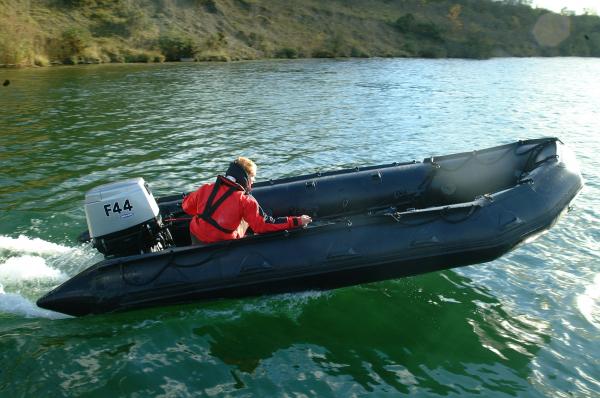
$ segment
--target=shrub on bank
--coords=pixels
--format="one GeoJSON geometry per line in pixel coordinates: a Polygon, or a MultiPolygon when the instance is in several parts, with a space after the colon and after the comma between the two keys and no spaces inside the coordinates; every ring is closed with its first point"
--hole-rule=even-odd
{"type": "Polygon", "coordinates": [[[5,35],[0,32],[0,64],[5,65],[29,65],[32,57],[32,47],[30,42],[24,41],[17,41],[7,35],[5,35]]]}
{"type": "Polygon", "coordinates": [[[35,52],[35,24],[28,16],[13,12],[10,8],[0,7],[0,65],[16,66],[29,65],[33,64],[33,59],[35,52]]]}
{"type": "Polygon", "coordinates": [[[158,42],[159,48],[167,61],[178,61],[182,58],[194,58],[198,52],[198,47],[194,40],[188,35],[176,32],[168,32],[160,35],[158,42]]]}
{"type": "Polygon", "coordinates": [[[418,21],[414,15],[410,13],[407,13],[396,20],[393,25],[396,29],[402,33],[415,35],[427,40],[438,41],[444,41],[442,29],[432,22],[418,21]]]}
{"type": "Polygon", "coordinates": [[[435,41],[440,41],[440,42],[444,41],[442,33],[442,29],[430,22],[421,22],[423,23],[418,23],[415,27],[414,33],[424,38],[435,41]]]}
{"type": "Polygon", "coordinates": [[[447,51],[447,56],[453,58],[485,59],[491,58],[498,51],[506,51],[500,47],[496,48],[493,44],[493,41],[485,37],[485,35],[481,32],[473,33],[468,34],[466,38],[459,41],[455,40],[445,42],[444,44],[447,51]]]}
{"type": "Polygon", "coordinates": [[[352,46],[350,52],[350,56],[354,58],[369,58],[370,56],[370,54],[362,49],[352,46]]]}
{"type": "Polygon", "coordinates": [[[129,50],[125,52],[125,53],[123,58],[124,62],[133,63],[156,63],[154,62],[160,63],[165,61],[165,56],[159,52],[153,51],[133,50],[129,50]]]}
{"type": "Polygon", "coordinates": [[[296,49],[288,47],[284,47],[284,48],[278,50],[274,53],[274,57],[277,58],[284,58],[293,59],[298,58],[298,52],[296,49]]]}
{"type": "Polygon", "coordinates": [[[194,58],[195,61],[203,62],[207,61],[214,62],[231,62],[231,57],[227,54],[221,51],[207,50],[209,51],[203,51],[197,54],[194,58]]]}
{"type": "Polygon", "coordinates": [[[224,47],[227,46],[228,42],[227,38],[223,32],[220,31],[216,33],[208,36],[205,41],[203,46],[207,49],[212,50],[216,50],[224,47]]]}
{"type": "Polygon", "coordinates": [[[63,31],[61,38],[60,49],[61,47],[61,57],[63,62],[69,64],[74,64],[81,63],[82,58],[82,54],[92,43],[92,38],[91,34],[87,29],[78,27],[70,27],[63,31]]]}
{"type": "Polygon", "coordinates": [[[45,55],[37,54],[34,56],[34,60],[33,62],[35,66],[48,66],[50,65],[50,61],[49,60],[45,55]]]}
{"type": "Polygon", "coordinates": [[[327,49],[318,49],[314,50],[311,56],[314,58],[334,58],[337,56],[331,50],[327,49]]]}
{"type": "Polygon", "coordinates": [[[441,58],[445,58],[449,55],[448,54],[446,49],[440,46],[426,46],[424,47],[419,49],[417,53],[417,56],[423,58],[434,58],[432,59],[441,58]]]}

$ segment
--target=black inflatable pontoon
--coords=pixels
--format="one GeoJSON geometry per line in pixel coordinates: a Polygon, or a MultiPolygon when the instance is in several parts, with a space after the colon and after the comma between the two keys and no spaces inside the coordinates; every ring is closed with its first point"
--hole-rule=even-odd
{"type": "Polygon", "coordinates": [[[499,257],[527,239],[551,227],[584,185],[572,152],[556,138],[523,141],[473,152],[428,158],[422,162],[398,163],[300,176],[255,184],[253,193],[264,209],[273,216],[311,214],[315,221],[306,228],[269,234],[249,236],[243,239],[202,246],[189,246],[188,220],[181,211],[181,194],[158,199],[162,220],[167,221],[160,227],[171,235],[168,247],[159,251],[106,259],[81,272],[38,300],[37,306],[76,316],[200,300],[326,289],[407,276],[489,261],[499,257]]]}

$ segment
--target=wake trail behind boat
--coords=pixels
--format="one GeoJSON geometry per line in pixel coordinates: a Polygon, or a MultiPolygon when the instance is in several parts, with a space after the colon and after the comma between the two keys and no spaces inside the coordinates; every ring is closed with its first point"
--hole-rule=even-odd
{"type": "Polygon", "coordinates": [[[60,271],[47,265],[45,260],[41,257],[29,255],[12,257],[0,264],[0,282],[6,285],[17,285],[25,281],[37,281],[41,282],[45,281],[58,282],[65,280],[67,276],[60,271]]]}
{"type": "Polygon", "coordinates": [[[50,311],[41,309],[36,306],[35,301],[43,292],[67,280],[70,274],[77,271],[80,266],[83,258],[84,262],[94,261],[94,255],[89,255],[83,247],[73,248],[49,242],[39,238],[32,238],[22,235],[17,238],[6,236],[0,236],[0,313],[19,315],[27,317],[62,318],[66,316],[50,311]]]}
{"type": "Polygon", "coordinates": [[[73,249],[53,243],[45,241],[39,238],[29,238],[21,234],[18,238],[13,238],[5,236],[0,236],[0,253],[4,252],[36,254],[43,255],[54,255],[68,252],[73,249]]]}
{"type": "Polygon", "coordinates": [[[17,293],[6,293],[2,285],[0,283],[0,313],[19,315],[29,318],[37,318],[60,319],[69,318],[69,316],[59,313],[42,309],[36,306],[35,303],[17,293]]]}

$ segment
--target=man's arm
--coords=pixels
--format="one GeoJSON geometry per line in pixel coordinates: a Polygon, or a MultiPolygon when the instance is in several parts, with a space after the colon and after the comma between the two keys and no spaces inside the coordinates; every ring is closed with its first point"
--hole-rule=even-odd
{"type": "Polygon", "coordinates": [[[303,225],[303,220],[299,217],[290,216],[274,218],[269,216],[262,210],[255,198],[249,195],[244,195],[241,197],[243,210],[243,217],[255,233],[274,232],[298,227],[303,225]]]}

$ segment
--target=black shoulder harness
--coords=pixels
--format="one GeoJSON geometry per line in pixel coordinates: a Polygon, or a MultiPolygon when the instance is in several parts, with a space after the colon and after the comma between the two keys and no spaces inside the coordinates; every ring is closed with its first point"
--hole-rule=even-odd
{"type": "Polygon", "coordinates": [[[237,190],[234,186],[230,187],[217,201],[213,203],[213,201],[219,190],[219,189],[223,184],[220,178],[217,179],[208,199],[203,212],[197,216],[211,225],[222,232],[229,234],[235,230],[231,230],[224,228],[215,221],[212,216],[219,206],[230,196],[237,190]]]}

